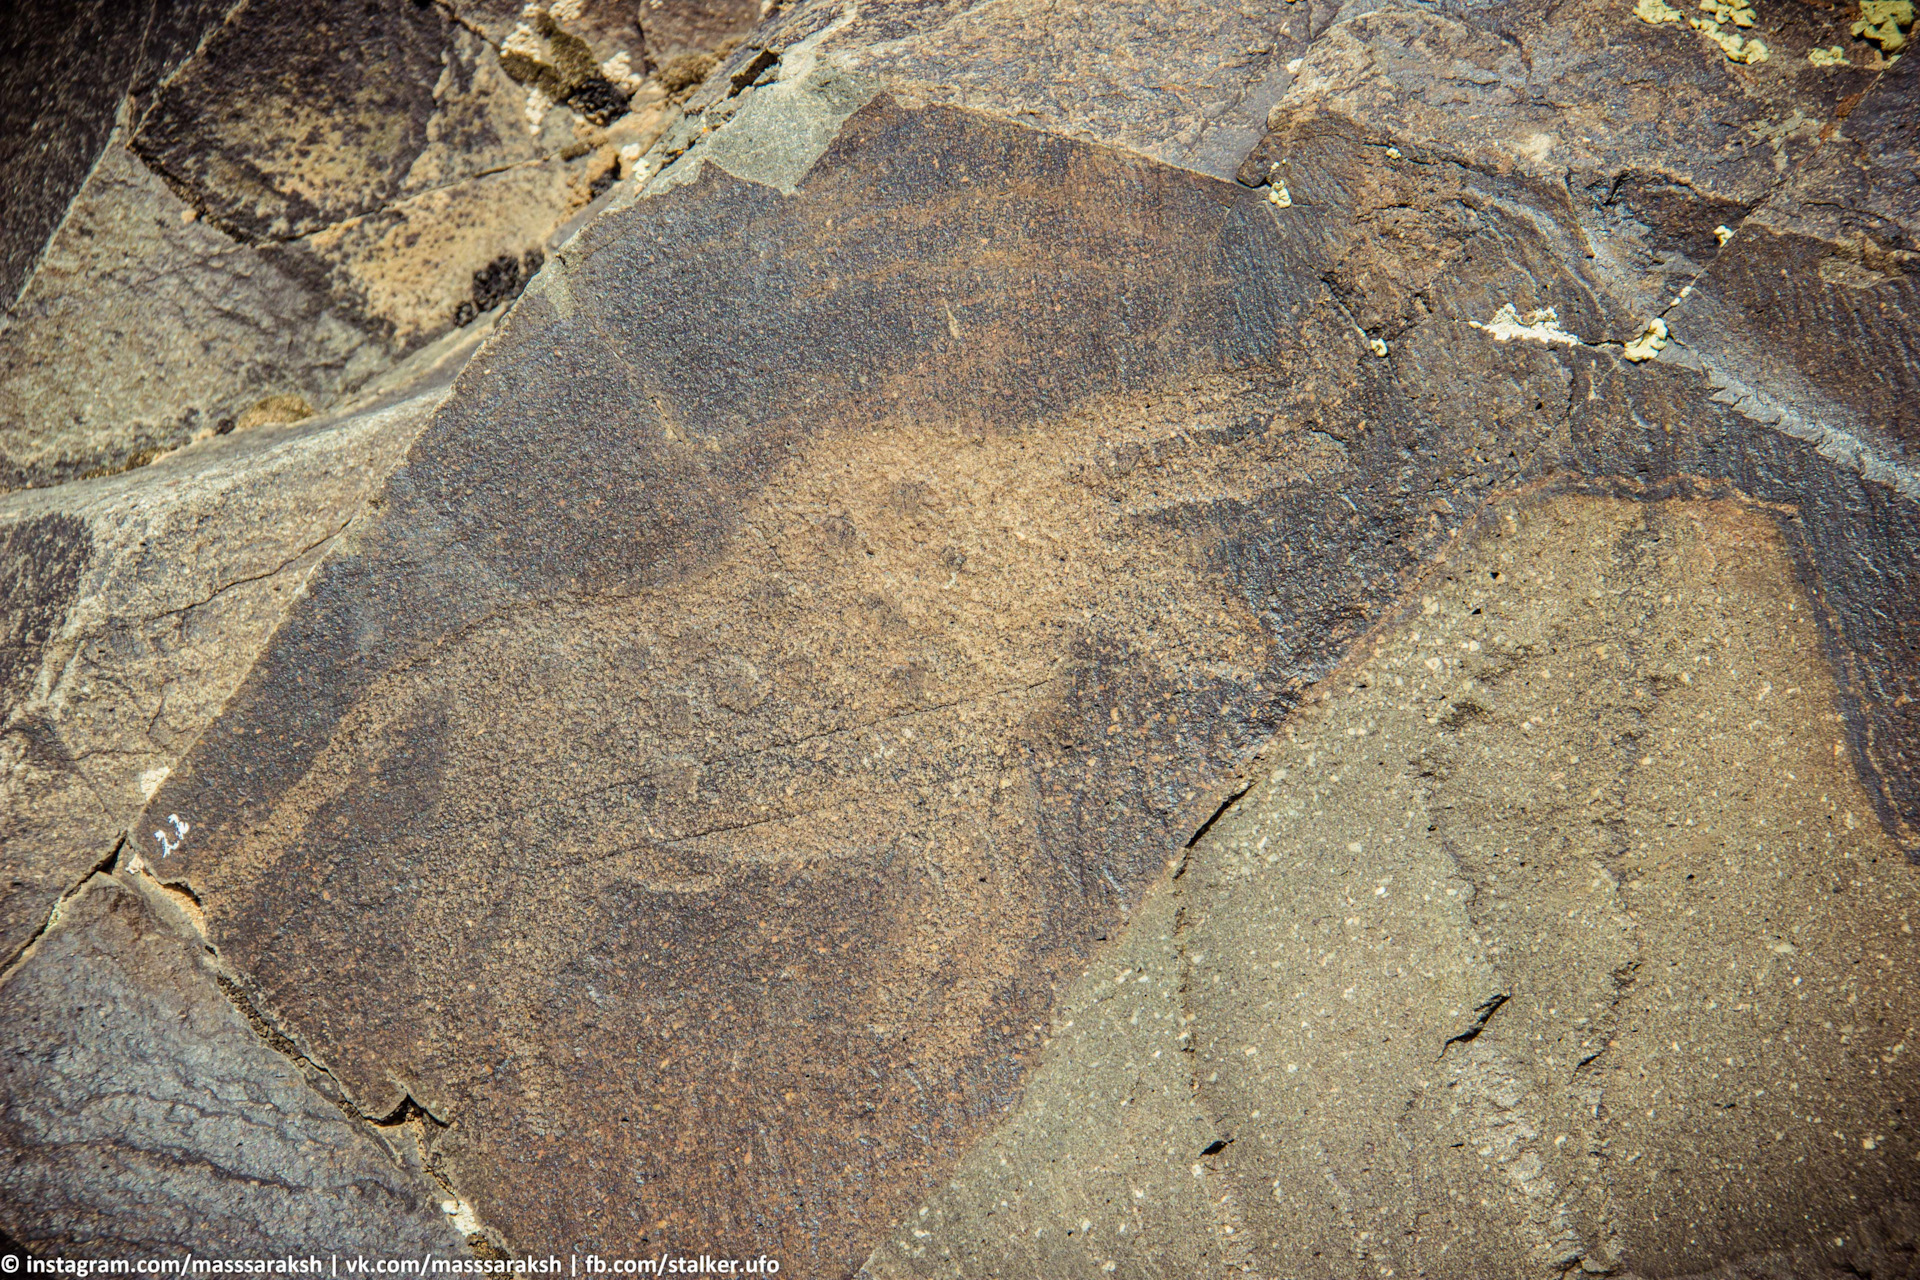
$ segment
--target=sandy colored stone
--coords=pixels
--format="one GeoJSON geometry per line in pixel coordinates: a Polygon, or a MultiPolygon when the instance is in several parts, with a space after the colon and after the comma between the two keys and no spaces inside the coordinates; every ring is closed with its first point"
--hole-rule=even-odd
{"type": "Polygon", "coordinates": [[[0,850],[0,952],[11,961],[41,927],[54,903],[112,854],[126,825],[230,695],[332,541],[359,515],[366,499],[439,401],[433,394],[342,421],[266,426],[196,445],[134,473],[13,496],[0,505],[0,535],[7,551],[5,590],[19,620],[5,647],[4,777],[0,789],[7,818],[0,850]]]}
{"type": "Polygon", "coordinates": [[[1289,722],[1249,793],[1209,831],[1112,956],[1077,985],[1021,1109],[867,1264],[871,1275],[1169,1274],[1167,1257],[1202,1250],[1183,1274],[1561,1276],[1571,1269],[1637,1275],[1822,1273],[1845,1264],[1893,1275],[1913,1245],[1913,1058],[1916,872],[1874,822],[1838,738],[1835,690],[1775,516],[1730,500],[1641,503],[1565,494],[1497,504],[1483,529],[1289,722]]]}

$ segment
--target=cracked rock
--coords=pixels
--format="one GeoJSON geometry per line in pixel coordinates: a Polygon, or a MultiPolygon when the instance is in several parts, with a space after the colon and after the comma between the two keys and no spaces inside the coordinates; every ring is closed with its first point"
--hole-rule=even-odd
{"type": "Polygon", "coordinates": [[[6,816],[4,884],[0,884],[0,956],[17,957],[58,899],[110,854],[125,826],[232,693],[331,542],[360,514],[364,502],[445,393],[432,392],[345,420],[259,427],[188,448],[141,471],[0,499],[0,536],[6,547],[4,594],[12,627],[4,647],[0,796],[6,816]]]}
{"type": "Polygon", "coordinates": [[[1812,602],[1793,585],[1789,524],[1738,500],[1634,502],[1562,491],[1497,503],[1477,531],[1296,715],[1259,765],[1260,779],[1138,915],[1126,942],[1070,990],[1020,1108],[866,1264],[873,1277],[1077,1272],[1156,1275],[1181,1256],[1180,1274],[1505,1276],[1826,1274],[1845,1259],[1863,1274],[1899,1274],[1914,1245],[1911,1029],[1920,1011],[1911,866],[1877,824],[1845,754],[1812,602]]]}
{"type": "Polygon", "coordinates": [[[403,1173],[380,1141],[318,1094],[298,1069],[263,1043],[223,994],[200,945],[161,922],[120,881],[104,876],[89,881],[63,908],[59,923],[0,984],[0,1211],[15,1242],[40,1256],[109,1258],[167,1252],[233,1257],[346,1253],[464,1256],[468,1250],[426,1182],[403,1173]]]}
{"type": "MultiPolygon", "coordinates": [[[[376,351],[339,390],[525,286],[420,430],[395,430],[311,520],[291,498],[250,539],[222,540],[246,502],[205,520],[222,567],[129,616],[131,714],[50,712],[97,575],[135,559],[58,488],[19,508],[5,672],[21,690],[19,794],[70,826],[7,856],[95,850],[20,879],[49,907],[104,859],[195,921],[269,1045],[294,1047],[353,1114],[390,1118],[496,1248],[775,1255],[787,1274],[1455,1275],[1897,1273],[1913,1255],[1910,903],[1920,827],[1920,504],[1900,406],[1912,363],[1903,149],[1910,68],[1864,52],[1845,13],[1776,0],[1749,13],[1765,62],[1649,5],[977,5],[804,0],[658,76],[604,132],[571,95],[632,48],[602,5],[409,11],[380,57],[442,62],[444,89],[334,82],[321,115],[387,129],[385,151],[342,127],[338,189],[319,186],[268,84],[222,52],[280,36],[245,14],[122,122],[199,218],[376,351]],[[458,198],[547,211],[589,170],[588,202],[534,252],[511,213],[467,220],[458,198]],[[205,618],[211,647],[230,599],[237,644],[140,659],[156,613],[205,618]],[[525,124],[474,85],[512,83],[525,124]],[[89,763],[121,750],[148,785],[89,763]],[[232,125],[183,103],[234,102],[232,125]]],[[[31,440],[41,482],[105,457],[80,427],[31,440]]],[[[131,496],[224,446],[214,438],[117,480],[131,496]]]]}

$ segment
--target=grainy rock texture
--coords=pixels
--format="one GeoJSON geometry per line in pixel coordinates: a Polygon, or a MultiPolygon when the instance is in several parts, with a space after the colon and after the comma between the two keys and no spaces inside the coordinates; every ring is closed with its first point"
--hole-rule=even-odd
{"type": "Polygon", "coordinates": [[[638,151],[667,123],[663,88],[646,80],[638,25],[610,4],[526,23],[482,6],[448,6],[404,0],[262,0],[210,5],[152,0],[134,12],[68,1],[10,8],[7,24],[8,76],[0,101],[11,181],[0,195],[0,291],[0,485],[18,489],[126,467],[235,423],[263,399],[297,396],[314,407],[340,406],[409,355],[513,298],[551,252],[554,236],[622,173],[621,150],[638,151]]]}
{"type": "MultiPolygon", "coordinates": [[[[244,263],[247,305],[303,318],[330,370],[373,370],[527,288],[420,432],[362,424],[369,463],[322,502],[263,514],[264,563],[301,594],[237,607],[239,644],[204,660],[145,656],[154,615],[100,585],[134,558],[73,503],[20,506],[4,653],[27,808],[49,831],[8,852],[25,932],[127,833],[113,868],[201,929],[236,999],[355,1116],[415,1117],[411,1151],[498,1248],[777,1256],[786,1275],[1642,1275],[1910,1274],[1916,1257],[1911,1041],[1920,790],[1920,482],[1912,458],[1912,72],[1836,7],[1513,0],[1473,5],[796,3],[755,17],[713,4],[623,25],[612,5],[336,7],[313,1],[298,49],[265,10],[240,9],[134,106],[73,209],[110,176],[194,216],[129,222],[197,261],[244,263]],[[89,611],[130,621],[128,657],[98,669],[138,694],[89,732],[140,770],[82,771],[59,643],[89,611]],[[172,695],[188,707],[177,737],[128,720],[172,695]],[[258,71],[278,59],[315,88],[291,99],[258,71]]],[[[34,484],[134,446],[84,415],[9,446],[34,484]]],[[[248,386],[319,404],[376,376],[344,371],[312,395],[269,360],[248,386]]],[[[170,373],[131,393],[189,426],[207,397],[170,373]]],[[[21,297],[55,299],[67,220],[21,297]]],[[[116,482],[141,495],[203,444],[116,482]]],[[[204,527],[235,565],[228,514],[204,527]]],[[[29,964],[71,930],[57,912],[29,964]]],[[[207,368],[246,370],[239,339],[207,368]]]]}
{"type": "Polygon", "coordinates": [[[0,798],[6,829],[0,837],[0,956],[9,963],[33,937],[55,902],[111,854],[125,826],[232,693],[334,539],[349,525],[439,402],[444,390],[342,421],[258,427],[197,445],[136,472],[13,496],[0,504],[9,631],[1,645],[0,798]]]}
{"type": "Polygon", "coordinates": [[[422,1180],[404,1172],[371,1129],[350,1123],[288,1060],[262,1042],[221,990],[199,947],[153,917],[136,894],[104,875],[91,881],[65,907],[60,925],[0,986],[0,1210],[14,1239],[33,1253],[70,1258],[193,1253],[221,1258],[347,1253],[464,1256],[468,1248],[422,1180]]]}
{"type": "Polygon", "coordinates": [[[867,1264],[871,1276],[1185,1274],[1508,1276],[1908,1274],[1916,1245],[1913,1031],[1920,1016],[1913,868],[1874,821],[1836,730],[1835,692],[1778,514],[1726,499],[1643,503],[1564,492],[1505,501],[1289,723],[1249,794],[1211,829],[1141,914],[1125,944],[1070,992],[1021,1108],[867,1264]]]}

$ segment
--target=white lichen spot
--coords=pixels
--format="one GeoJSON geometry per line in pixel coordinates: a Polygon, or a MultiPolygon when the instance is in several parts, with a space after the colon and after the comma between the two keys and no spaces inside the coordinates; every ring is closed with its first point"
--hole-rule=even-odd
{"type": "Polygon", "coordinates": [[[1287,208],[1292,206],[1293,202],[1289,189],[1284,182],[1280,182],[1270,187],[1268,199],[1274,205],[1281,208],[1287,208]]]}
{"type": "Polygon", "coordinates": [[[1623,349],[1623,357],[1632,362],[1642,362],[1654,358],[1668,343],[1668,327],[1663,319],[1655,318],[1649,320],[1641,335],[1623,349]]]}
{"type": "Polygon", "coordinates": [[[1884,54],[1896,53],[1905,47],[1909,40],[1909,32],[1915,21],[1915,7],[1911,0],[1862,0],[1860,8],[1861,16],[1850,28],[1851,34],[1876,42],[1884,54]]]}
{"type": "Polygon", "coordinates": [[[138,783],[144,800],[150,800],[160,787],[170,775],[170,767],[162,766],[144,772],[139,775],[138,783]]]}
{"type": "Polygon", "coordinates": [[[1377,338],[1369,338],[1367,342],[1368,347],[1377,357],[1384,358],[1389,354],[1388,344],[1384,340],[1377,338]]]}
{"type": "Polygon", "coordinates": [[[471,1236],[482,1231],[481,1225],[473,1208],[463,1199],[441,1201],[442,1211],[449,1217],[454,1228],[463,1235],[471,1236]]]}
{"type": "Polygon", "coordinates": [[[1638,0],[1633,13],[1644,22],[1654,25],[1682,22],[1684,15],[1661,0],[1638,0]]]}
{"type": "Polygon", "coordinates": [[[1722,31],[1719,21],[1690,19],[1689,25],[1720,47],[1729,61],[1746,64],[1757,64],[1768,60],[1770,51],[1767,45],[1758,38],[1749,39],[1731,31],[1722,31]]]}
{"type": "Polygon", "coordinates": [[[501,54],[520,54],[526,57],[544,61],[546,57],[546,46],[534,29],[525,22],[520,22],[503,40],[500,47],[501,54]]]}
{"type": "Polygon", "coordinates": [[[1850,66],[1850,61],[1843,47],[1836,45],[1835,46],[1817,47],[1808,52],[1808,60],[1814,67],[1850,66]]]}
{"type": "Polygon", "coordinates": [[[644,86],[644,77],[634,73],[629,52],[622,50],[600,64],[600,72],[610,82],[629,95],[639,92],[644,86]]]}
{"type": "Polygon", "coordinates": [[[1719,246],[1723,247],[1735,237],[1735,231],[1722,223],[1714,228],[1714,235],[1719,246]]]}
{"type": "Polygon", "coordinates": [[[1581,341],[1577,336],[1566,331],[1559,325],[1556,309],[1551,307],[1532,310],[1522,316],[1510,302],[1502,305],[1488,323],[1469,322],[1471,326],[1486,332],[1500,342],[1521,339],[1553,344],[1579,345],[1581,341]]]}
{"type": "Polygon", "coordinates": [[[1386,150],[1387,157],[1397,160],[1403,158],[1403,154],[1397,147],[1389,146],[1386,150]]]}
{"type": "Polygon", "coordinates": [[[537,88],[529,88],[524,113],[530,133],[538,134],[547,114],[555,104],[547,95],[537,88]]]}
{"type": "Polygon", "coordinates": [[[581,18],[584,8],[584,0],[554,0],[548,7],[548,14],[557,22],[574,22],[581,18]]]}

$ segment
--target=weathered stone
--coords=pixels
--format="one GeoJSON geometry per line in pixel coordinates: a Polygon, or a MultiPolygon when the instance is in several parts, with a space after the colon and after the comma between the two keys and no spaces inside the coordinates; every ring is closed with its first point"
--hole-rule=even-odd
{"type": "MultiPolygon", "coordinates": [[[[810,168],[743,156],[792,194],[731,174],[720,128],[681,157],[691,175],[596,221],[561,256],[412,452],[379,515],[329,562],[234,702],[148,811],[190,820],[194,834],[160,871],[205,903],[211,935],[268,1005],[313,1041],[363,1110],[419,1103],[451,1124],[440,1145],[452,1181],[511,1243],[769,1250],[805,1274],[840,1274],[1015,1101],[1058,995],[1213,811],[1232,765],[1261,742],[1487,500],[1567,469],[1641,492],[1705,476],[1798,509],[1826,642],[1875,681],[1906,682],[1902,644],[1874,619],[1908,619],[1916,511],[1903,495],[1717,403],[1693,371],[1622,361],[1618,346],[1505,333],[1497,308],[1554,309],[1573,335],[1625,331],[1633,311],[1577,251],[1579,220],[1538,178],[1354,145],[1352,123],[1324,113],[1302,139],[1297,202],[951,108],[902,108],[882,95],[851,114],[810,168]],[[1865,519],[1890,554],[1862,564],[1851,535],[1865,519]]],[[[1851,768],[1895,830],[1906,811],[1867,745],[1878,722],[1842,688],[1851,768]]],[[[779,85],[825,97],[819,70],[779,85]]]]}
{"type": "Polygon", "coordinates": [[[1766,5],[1750,34],[1763,35],[1775,55],[1762,69],[1735,64],[1686,23],[1649,24],[1616,0],[1562,4],[1511,0],[1453,11],[1397,2],[1355,12],[1325,31],[1302,58],[1299,77],[1271,114],[1274,135],[1241,169],[1242,180],[1261,182],[1311,168],[1321,157],[1296,155],[1296,144],[1332,116],[1378,153],[1393,145],[1416,164],[1434,157],[1528,183],[1551,197],[1555,215],[1580,227],[1578,255],[1632,313],[1633,328],[1623,336],[1576,329],[1587,341],[1630,339],[1648,316],[1661,314],[1722,248],[1716,230],[1733,228],[1818,147],[1822,129],[1875,82],[1874,72],[1849,66],[1817,69],[1806,62],[1807,50],[1845,38],[1845,13],[1799,4],[1766,5]]]}
{"type": "Polygon", "coordinates": [[[5,49],[6,73],[0,80],[0,168],[9,178],[0,192],[0,305],[10,309],[49,239],[105,147],[127,97],[137,109],[155,84],[195,47],[203,31],[218,23],[231,0],[147,0],[131,5],[88,0],[64,0],[60,3],[14,4],[0,14],[0,49],[5,49]]]}
{"type": "Polygon", "coordinates": [[[330,310],[326,296],[205,223],[124,147],[110,144],[21,297],[0,325],[0,483],[9,488],[48,484],[135,465],[237,417],[255,402],[274,394],[298,394],[314,404],[328,404],[390,363],[385,345],[330,310]]]}
{"type": "Polygon", "coordinates": [[[639,26],[643,35],[648,63],[653,68],[665,67],[676,58],[710,53],[751,33],[765,12],[761,0],[643,0],[639,6],[639,26]]]}
{"type": "Polygon", "coordinates": [[[873,1277],[1081,1273],[1478,1276],[1820,1274],[1848,1259],[1860,1274],[1902,1274],[1915,1244],[1912,1025],[1919,1010],[1916,871],[1876,824],[1835,729],[1839,706],[1809,599],[1794,582],[1791,520],[1733,499],[1629,501],[1564,493],[1497,503],[1479,533],[1289,721],[1248,796],[1214,826],[1140,916],[1124,946],[1075,986],[1021,1108],[867,1264],[873,1277]]]}
{"type": "Polygon", "coordinates": [[[13,496],[0,505],[9,632],[0,651],[4,725],[0,730],[0,801],[6,817],[0,848],[0,957],[12,960],[42,926],[55,902],[112,853],[120,833],[235,688],[313,568],[423,424],[443,393],[429,395],[343,421],[262,427],[190,447],[139,472],[13,496]]]}
{"type": "MultiPolygon", "coordinates": [[[[1781,315],[1830,315],[1833,288],[1900,284],[1853,308],[1863,333],[1904,359],[1903,73],[1804,56],[1850,38],[1838,11],[1769,8],[1756,25],[1775,58],[1643,5],[1200,10],[808,1],[772,15],[692,89],[637,179],[551,262],[135,825],[126,866],[146,868],[205,908],[207,934],[254,1006],[337,1081],[353,1110],[437,1118],[422,1149],[507,1245],[778,1254],[791,1274],[847,1275],[905,1217],[873,1268],[1314,1274],[1895,1266],[1912,1237],[1896,1127],[1911,1077],[1875,1038],[1881,1061],[1811,1045],[1802,1082],[1819,1110],[1781,1103],[1758,1075],[1725,957],[1690,946],[1684,924],[1730,939],[1741,957],[1777,908],[1810,931],[1793,961],[1813,991],[1909,1006],[1899,853],[1920,850],[1920,505],[1901,434],[1851,428],[1846,397],[1804,397],[1803,422],[1738,383],[1786,266],[1781,315]],[[1286,726],[1280,757],[1406,744],[1381,786],[1325,796],[1324,830],[1282,814],[1283,862],[1247,861],[1233,769],[1286,726]],[[1276,976],[1336,1013],[1368,989],[1335,1078],[1261,1070],[1263,1044],[1314,1070],[1303,1030],[1262,997],[1276,976]],[[1343,961],[1247,953],[1351,916],[1347,881],[1377,871],[1402,915],[1343,961]],[[1354,691],[1352,673],[1447,629],[1488,699],[1453,688],[1458,672],[1354,691]],[[1650,1072],[1660,1043],[1711,1047],[1719,1067],[1684,1058],[1672,1086],[1769,1091],[1712,1114],[1671,1109],[1650,1072]],[[1557,576],[1538,601],[1521,575],[1440,581],[1474,557],[1525,551],[1557,576]],[[1577,1071],[1560,1059],[1573,1018],[1606,1003],[1612,1042],[1577,1071]],[[1659,666],[1704,631],[1742,680],[1659,666]],[[1806,260],[1752,258],[1762,229],[1799,225],[1806,260]],[[1879,985],[1844,983],[1858,941],[1890,968],[1879,985]],[[1739,724],[1772,737],[1681,740],[1683,726],[1739,724]],[[1484,625],[1535,646],[1496,670],[1484,625]],[[1123,1248],[1084,1236],[1133,1199],[1123,1248]],[[1382,627],[1423,580],[1436,612],[1382,627]],[[1845,1110],[1843,1157],[1804,1118],[1845,1110]],[[1692,817],[1733,842],[1710,847],[1665,826],[1692,817]],[[1731,315],[1715,347],[1691,316],[1731,315]]],[[[491,176],[460,166],[506,142],[479,93],[472,139],[407,141],[463,99],[339,82],[345,120],[361,94],[398,94],[399,151],[349,154],[336,189],[280,160],[275,95],[212,55],[162,92],[146,146],[197,130],[187,101],[243,103],[248,124],[174,177],[231,205],[216,215],[391,353],[511,293],[531,252],[493,217],[464,217],[442,191],[518,205],[597,195],[610,151],[643,143],[631,117],[603,134],[549,103],[610,75],[584,7],[373,16],[469,49],[472,76],[511,80],[533,128],[527,158],[491,176]],[[254,206],[192,166],[235,158],[266,192],[254,206]]],[[[87,788],[63,736],[21,730],[36,797],[87,788]]],[[[1777,363],[1817,386],[1867,366],[1804,343],[1777,363]]],[[[81,847],[125,816],[41,804],[81,847]]],[[[1740,994],[1803,1044],[1796,993],[1740,994]]],[[[44,655],[60,591],[12,648],[44,655]]],[[[61,578],[58,556],[22,581],[25,600],[61,578]]]]}
{"type": "Polygon", "coordinates": [[[1849,112],[1836,113],[1826,145],[1742,225],[1735,239],[1667,317],[1674,335],[1745,410],[1843,455],[1891,453],[1911,468],[1920,456],[1920,357],[1914,317],[1920,314],[1920,80],[1915,62],[1904,58],[1849,112]]]}
{"type": "MultiPolygon", "coordinates": [[[[551,238],[618,177],[621,149],[645,146],[665,123],[661,89],[644,90],[620,49],[590,68],[600,96],[579,111],[603,123],[637,105],[643,113],[605,130],[519,84],[487,37],[437,6],[400,1],[238,6],[232,15],[155,1],[144,44],[121,56],[110,39],[87,45],[104,63],[89,90],[105,96],[33,160],[33,180],[9,194],[6,247],[8,312],[0,324],[0,485],[35,486],[135,464],[239,417],[263,397],[294,394],[319,407],[335,407],[409,354],[514,296],[555,243],[551,238]],[[516,264],[509,288],[497,289],[503,257],[516,264]]],[[[71,33],[47,45],[61,15],[36,13],[18,55],[54,75],[94,21],[76,8],[71,33]]],[[[28,94],[17,107],[24,135],[41,128],[47,103],[28,94]]]]}
{"type": "Polygon", "coordinates": [[[382,1141],[317,1093],[300,1070],[261,1041],[217,985],[218,976],[200,947],[162,924],[118,881],[102,875],[65,904],[60,923],[0,985],[0,1216],[14,1240],[35,1253],[64,1257],[150,1257],[164,1250],[224,1258],[351,1254],[465,1256],[466,1244],[433,1196],[432,1186],[402,1171],[382,1141]]]}
{"type": "Polygon", "coordinates": [[[756,29],[687,101],[688,121],[667,139],[661,164],[704,134],[726,127],[749,87],[764,82],[800,89],[811,76],[852,77],[913,101],[959,105],[1076,139],[1109,145],[1229,179],[1264,132],[1266,113],[1291,81],[1286,62],[1306,48],[1314,9],[1311,4],[1007,4],[987,6],[909,2],[852,7],[833,0],[808,0],[756,29]]]}

